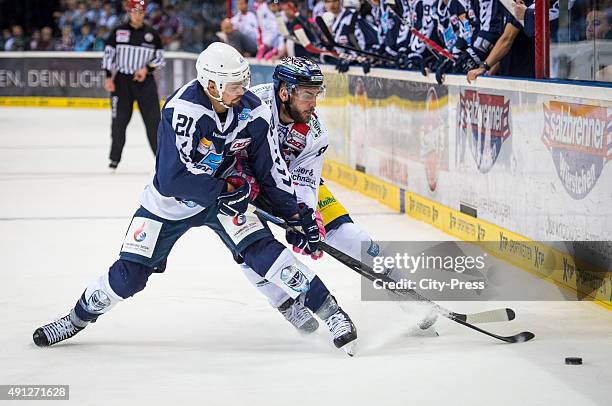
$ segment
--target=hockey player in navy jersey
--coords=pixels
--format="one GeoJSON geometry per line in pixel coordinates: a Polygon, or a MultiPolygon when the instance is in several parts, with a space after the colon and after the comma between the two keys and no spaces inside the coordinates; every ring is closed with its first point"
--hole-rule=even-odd
{"type": "Polygon", "coordinates": [[[298,207],[292,182],[271,129],[271,111],[249,88],[250,69],[247,61],[231,46],[221,43],[213,43],[199,55],[196,64],[197,77],[172,94],[165,103],[158,131],[158,146],[155,175],[144,190],[140,207],[134,215],[125,237],[118,260],[102,275],[87,287],[69,314],[58,320],[36,329],[32,338],[37,346],[49,346],[72,337],[115,305],[144,289],[151,274],[164,272],[168,255],[176,241],[192,227],[206,226],[214,230],[235,257],[244,261],[254,272],[280,289],[293,299],[299,298],[309,310],[325,322],[329,329],[335,346],[352,355],[357,336],[354,325],[316,274],[295,258],[292,252],[274,238],[267,225],[253,215],[245,214],[249,203],[258,195],[270,202],[291,227],[303,229],[303,234],[293,233],[289,236],[290,242],[311,252],[317,252],[321,236],[312,207],[298,207]],[[249,179],[243,178],[235,168],[239,156],[250,168],[249,179]]]}
{"type": "MultiPolygon", "coordinates": [[[[271,120],[273,129],[288,167],[299,205],[309,210],[316,211],[319,226],[327,244],[357,259],[361,257],[362,243],[367,244],[366,254],[376,256],[380,254],[380,248],[367,232],[354,223],[345,207],[337,200],[321,178],[324,154],[328,147],[329,137],[326,127],[316,112],[317,99],[324,95],[324,76],[318,65],[309,59],[300,57],[286,57],[275,68],[272,83],[255,86],[250,90],[271,107],[272,113],[271,120]]],[[[317,329],[318,323],[301,301],[290,297],[287,293],[268,281],[258,272],[250,268],[248,264],[242,264],[243,269],[247,277],[257,289],[267,297],[271,305],[279,310],[292,325],[302,332],[309,333],[317,329]]],[[[293,243],[295,251],[318,259],[323,255],[289,236],[287,240],[293,243]]],[[[433,311],[429,316],[419,322],[419,327],[424,330],[430,328],[436,320],[436,315],[433,311]]],[[[258,200],[259,204],[276,214],[275,207],[258,200]]],[[[401,277],[390,269],[388,274],[392,279],[401,277]]]]}

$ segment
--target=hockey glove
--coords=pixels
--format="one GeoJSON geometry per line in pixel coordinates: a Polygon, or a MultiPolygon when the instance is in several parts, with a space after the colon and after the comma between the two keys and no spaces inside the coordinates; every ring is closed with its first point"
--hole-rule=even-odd
{"type": "Polygon", "coordinates": [[[286,220],[287,224],[290,228],[286,234],[286,238],[289,243],[299,250],[303,250],[304,253],[308,255],[320,256],[320,253],[318,249],[321,238],[319,226],[317,222],[315,213],[313,209],[303,206],[300,210],[298,219],[293,218],[286,220]]]}
{"type": "Polygon", "coordinates": [[[342,58],[338,58],[335,68],[339,73],[344,73],[348,72],[351,63],[348,59],[342,58]]]}
{"type": "Polygon", "coordinates": [[[424,63],[423,58],[420,54],[412,53],[407,56],[406,68],[409,70],[418,71],[422,73],[422,75],[427,76],[427,72],[426,72],[424,63]]]}
{"type": "Polygon", "coordinates": [[[243,178],[247,181],[250,186],[249,200],[254,201],[259,194],[260,188],[259,184],[256,179],[253,172],[248,164],[246,157],[237,154],[236,158],[236,162],[234,166],[235,171],[238,176],[243,178]]]}
{"type": "Polygon", "coordinates": [[[455,62],[454,73],[466,73],[473,69],[477,68],[483,63],[476,53],[470,46],[465,51],[461,53],[455,62]]]}
{"type": "Polygon", "coordinates": [[[447,73],[452,72],[454,65],[453,61],[452,61],[448,59],[444,59],[436,68],[435,73],[435,77],[438,84],[443,84],[445,75],[447,73]]]}
{"type": "MultiPolygon", "coordinates": [[[[305,255],[310,255],[313,260],[319,260],[323,255],[323,251],[318,250],[317,252],[310,254],[305,250],[294,245],[293,247],[293,251],[300,254],[305,255]]],[[[322,217],[319,211],[315,211],[315,216],[320,235],[322,240],[324,240],[326,233],[322,217]]]]}
{"type": "Polygon", "coordinates": [[[226,183],[232,185],[235,189],[229,193],[227,190],[227,184],[222,193],[217,198],[217,204],[219,212],[224,215],[231,216],[236,216],[242,214],[247,211],[251,189],[250,184],[243,178],[239,176],[230,176],[225,179],[226,183]]]}

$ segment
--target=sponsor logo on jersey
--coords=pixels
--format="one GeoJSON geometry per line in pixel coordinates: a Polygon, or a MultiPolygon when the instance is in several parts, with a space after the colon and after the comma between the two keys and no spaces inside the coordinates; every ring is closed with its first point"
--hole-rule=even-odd
{"type": "Polygon", "coordinates": [[[295,123],[291,128],[284,139],[284,144],[296,150],[301,152],[306,146],[306,142],[307,136],[309,129],[308,125],[304,124],[299,124],[295,123]]]}
{"type": "MultiPolygon", "coordinates": [[[[511,136],[510,125],[510,102],[505,96],[483,93],[473,90],[463,90],[460,95],[459,112],[459,136],[457,140],[461,143],[468,142],[474,160],[478,169],[482,173],[487,173],[495,164],[499,156],[503,144],[511,136]]],[[[463,143],[460,148],[466,148],[463,143]]]]}
{"type": "Polygon", "coordinates": [[[318,203],[318,209],[320,210],[325,207],[329,205],[337,202],[337,201],[334,197],[330,196],[322,200],[319,200],[318,203]]]}
{"type": "Polygon", "coordinates": [[[100,312],[111,305],[111,300],[105,292],[101,290],[95,290],[92,294],[87,301],[88,310],[92,310],[96,312],[100,312]]]}
{"type": "Polygon", "coordinates": [[[312,133],[314,139],[318,139],[321,135],[322,134],[322,130],[317,116],[315,115],[317,114],[313,114],[309,122],[309,126],[312,133]]]}
{"type": "Polygon", "coordinates": [[[177,199],[179,202],[180,203],[188,207],[189,208],[193,208],[197,206],[197,203],[194,202],[190,200],[183,200],[177,199]]]}
{"type": "Polygon", "coordinates": [[[244,149],[251,143],[251,138],[246,138],[244,139],[238,139],[233,141],[230,147],[230,151],[236,151],[244,149]]]}
{"type": "Polygon", "coordinates": [[[146,235],[147,235],[145,231],[146,222],[143,222],[141,226],[136,229],[133,234],[133,237],[135,241],[140,242],[144,241],[146,239],[146,235]]]}
{"type": "Polygon", "coordinates": [[[246,216],[244,214],[240,214],[240,215],[233,217],[233,224],[237,226],[241,226],[245,224],[247,219],[246,220],[246,216]]]}
{"type": "Polygon", "coordinates": [[[209,151],[211,144],[212,146],[212,141],[205,138],[201,138],[197,148],[197,151],[203,154],[205,154],[209,151]]]}
{"type": "Polygon", "coordinates": [[[295,266],[291,264],[291,266],[286,267],[281,270],[280,278],[288,287],[297,292],[303,293],[308,291],[310,287],[310,282],[306,276],[295,266]]]}
{"type": "Polygon", "coordinates": [[[219,166],[223,159],[223,151],[217,152],[214,146],[211,141],[205,138],[202,138],[197,148],[198,152],[204,156],[194,165],[198,169],[203,170],[207,174],[212,174],[219,166]]]}
{"type": "Polygon", "coordinates": [[[116,33],[116,42],[128,43],[130,39],[130,31],[128,30],[117,30],[116,33]]]}
{"type": "Polygon", "coordinates": [[[144,38],[147,43],[148,42],[152,42],[154,37],[152,33],[149,32],[144,35],[144,38]]]}
{"type": "Polygon", "coordinates": [[[612,109],[597,106],[550,101],[543,109],[544,117],[544,128],[542,136],[542,140],[550,152],[559,177],[567,192],[573,199],[580,200],[587,196],[595,185],[602,172],[603,168],[612,158],[612,109]]]}
{"type": "Polygon", "coordinates": [[[246,108],[244,108],[238,115],[238,120],[242,121],[249,120],[251,117],[251,111],[253,110],[246,108]]]}
{"type": "Polygon", "coordinates": [[[314,169],[307,169],[302,167],[298,167],[292,171],[291,175],[291,179],[293,180],[294,185],[307,185],[316,188],[318,182],[314,178],[314,169]]]}

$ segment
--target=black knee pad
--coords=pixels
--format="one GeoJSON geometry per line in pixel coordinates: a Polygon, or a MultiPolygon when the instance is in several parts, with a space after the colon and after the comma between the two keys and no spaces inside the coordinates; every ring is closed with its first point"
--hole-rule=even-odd
{"type": "Polygon", "coordinates": [[[115,293],[125,299],[132,296],[145,288],[149,276],[154,272],[153,268],[137,263],[120,259],[113,264],[109,270],[109,282],[111,287],[115,293]]]}

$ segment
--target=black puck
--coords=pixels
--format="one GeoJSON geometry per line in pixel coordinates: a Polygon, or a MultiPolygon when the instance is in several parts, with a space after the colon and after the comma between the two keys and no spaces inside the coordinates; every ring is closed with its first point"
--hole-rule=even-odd
{"type": "Polygon", "coordinates": [[[578,357],[566,357],[565,360],[565,364],[568,365],[582,365],[582,358],[578,357]]]}

